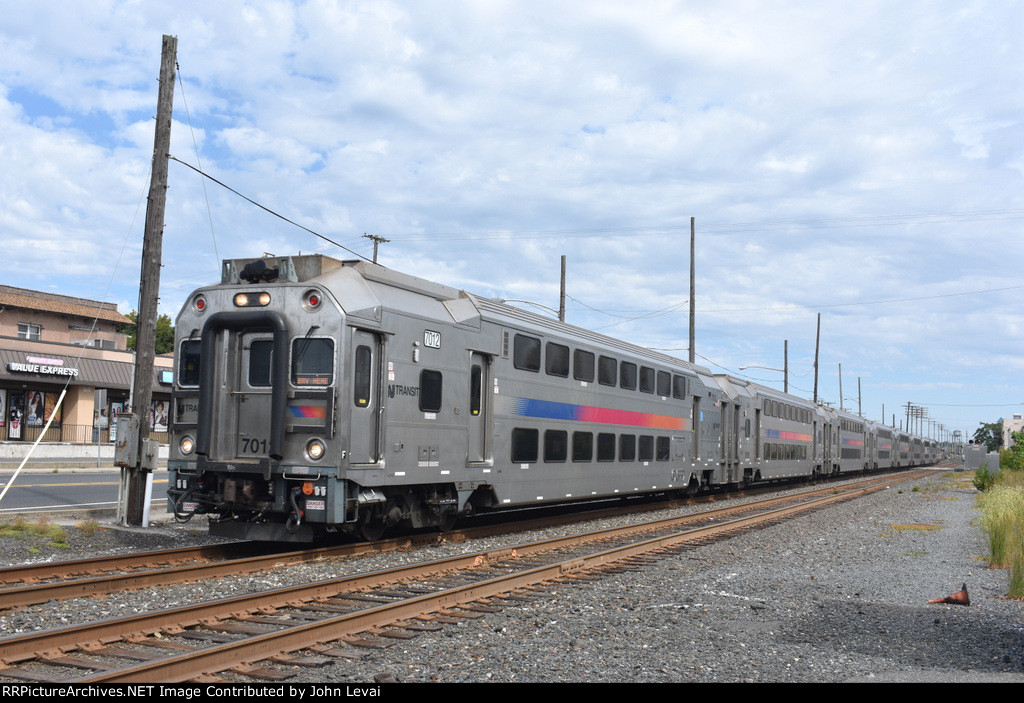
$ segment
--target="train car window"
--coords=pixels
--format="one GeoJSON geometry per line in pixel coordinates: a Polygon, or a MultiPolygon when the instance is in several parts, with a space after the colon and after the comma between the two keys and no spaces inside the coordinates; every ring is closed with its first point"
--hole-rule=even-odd
{"type": "Polygon", "coordinates": [[[370,401],[371,381],[372,352],[368,346],[358,346],[355,353],[353,375],[353,399],[356,407],[367,407],[370,401]]]}
{"type": "Polygon", "coordinates": [[[572,458],[574,462],[588,462],[593,460],[593,434],[589,432],[573,432],[573,453],[572,458]]]}
{"type": "Polygon", "coordinates": [[[639,437],[638,450],[638,459],[641,461],[652,461],[654,458],[654,436],[643,435],[639,437]]]}
{"type": "Polygon", "coordinates": [[[177,381],[180,386],[198,387],[200,378],[200,354],[201,344],[200,340],[186,340],[181,343],[178,365],[177,381]]]}
{"type": "Polygon", "coordinates": [[[663,371],[658,371],[657,378],[657,395],[664,397],[669,397],[671,394],[671,374],[663,371]]]}
{"type": "Polygon", "coordinates": [[[655,389],[656,373],[654,369],[649,367],[640,367],[639,387],[641,392],[648,393],[654,393],[655,389]]]}
{"type": "Polygon", "coordinates": [[[292,345],[291,381],[296,386],[329,386],[333,384],[334,340],[326,338],[312,338],[304,337],[294,339],[292,345]]]}
{"type": "Polygon", "coordinates": [[[635,435],[628,434],[620,435],[619,452],[619,460],[625,462],[630,462],[635,460],[636,456],[636,439],[635,435]]]}
{"type": "Polygon", "coordinates": [[[540,339],[518,334],[514,338],[514,346],[513,359],[515,368],[534,372],[538,372],[540,368],[541,352],[541,346],[540,339]]]}
{"type": "Polygon", "coordinates": [[[482,404],[482,369],[480,365],[473,365],[471,368],[470,408],[471,416],[476,416],[480,415],[482,404]]]}
{"type": "Polygon", "coordinates": [[[676,399],[686,399],[686,377],[678,375],[673,375],[672,397],[676,399]]]}
{"type": "Polygon", "coordinates": [[[629,390],[635,390],[637,385],[637,365],[630,362],[621,362],[620,367],[619,384],[621,388],[629,390]]]}
{"type": "Polygon", "coordinates": [[[567,431],[553,430],[546,430],[544,436],[544,462],[565,462],[567,458],[568,436],[567,431]]]}
{"type": "Polygon", "coordinates": [[[250,343],[248,365],[248,386],[253,387],[271,387],[271,376],[273,345],[273,340],[257,340],[250,343]]]}
{"type": "Polygon", "coordinates": [[[609,462],[615,460],[615,435],[611,433],[599,433],[597,437],[597,461],[602,462],[609,462]]]}
{"type": "Polygon", "coordinates": [[[670,458],[670,438],[666,436],[659,436],[656,440],[656,461],[668,461],[670,458]]]}
{"type": "Polygon", "coordinates": [[[598,382],[603,385],[612,386],[616,386],[617,376],[617,361],[613,358],[600,355],[598,363],[598,382]]]}
{"type": "Polygon", "coordinates": [[[546,345],[545,369],[547,374],[567,378],[569,374],[569,347],[549,342],[546,345]]]}
{"type": "Polygon", "coordinates": [[[515,463],[533,463],[537,461],[538,454],[539,432],[537,429],[520,428],[513,428],[511,435],[511,461],[515,463]]]}
{"type": "Polygon", "coordinates": [[[442,374],[440,371],[428,370],[421,370],[420,379],[420,385],[419,406],[421,411],[426,412],[437,412],[441,410],[442,404],[442,374]]]}
{"type": "Polygon", "coordinates": [[[751,421],[748,417],[745,421],[745,438],[751,438],[751,421]]]}
{"type": "Polygon", "coordinates": [[[574,379],[586,382],[593,382],[595,379],[595,355],[587,351],[577,349],[574,352],[574,379]]]}

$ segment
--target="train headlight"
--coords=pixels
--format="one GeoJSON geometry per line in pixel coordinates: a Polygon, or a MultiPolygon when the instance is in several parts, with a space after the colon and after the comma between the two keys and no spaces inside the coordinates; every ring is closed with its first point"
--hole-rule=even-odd
{"type": "Polygon", "coordinates": [[[204,313],[207,307],[207,302],[205,296],[201,295],[196,295],[192,302],[192,306],[194,310],[198,313],[204,313]]]}
{"type": "Polygon", "coordinates": [[[238,293],[233,297],[233,302],[236,307],[265,307],[271,303],[271,295],[267,292],[259,292],[257,293],[238,293]]]}
{"type": "Polygon", "coordinates": [[[305,451],[308,458],[313,461],[318,461],[323,457],[326,448],[322,440],[318,439],[312,439],[307,443],[305,451]]]}
{"type": "Polygon", "coordinates": [[[193,438],[187,434],[180,440],[179,447],[180,450],[183,455],[189,455],[193,452],[195,447],[193,438]]]}

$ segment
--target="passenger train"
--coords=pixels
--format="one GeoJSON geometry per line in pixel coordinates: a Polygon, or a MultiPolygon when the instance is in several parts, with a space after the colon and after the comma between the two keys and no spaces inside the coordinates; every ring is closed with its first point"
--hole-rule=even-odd
{"type": "Polygon", "coordinates": [[[868,420],[516,308],[363,261],[340,261],[319,254],[224,261],[220,283],[195,290],[177,318],[168,504],[180,520],[207,513],[212,534],[252,540],[310,541],[333,531],[375,540],[387,529],[445,528],[461,516],[541,505],[657,493],[694,493],[795,477],[810,477],[933,463],[940,458],[937,443],[868,420]]]}

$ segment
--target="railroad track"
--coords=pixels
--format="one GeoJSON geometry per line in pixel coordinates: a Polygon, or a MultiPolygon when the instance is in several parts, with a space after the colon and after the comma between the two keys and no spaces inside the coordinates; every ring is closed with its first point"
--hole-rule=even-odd
{"type": "MultiPolygon", "coordinates": [[[[708,495],[700,497],[610,508],[485,526],[461,528],[443,533],[413,534],[371,542],[351,543],[287,551],[279,545],[254,542],[239,542],[103,556],[83,559],[22,565],[0,568],[0,610],[83,597],[108,595],[133,590],[255,573],[271,569],[332,559],[343,559],[431,545],[440,541],[462,541],[630,514],[653,511],[720,500],[722,495],[708,495]]],[[[723,494],[732,498],[776,491],[776,486],[756,488],[743,493],[723,494]]]]}
{"type": "Polygon", "coordinates": [[[212,675],[273,679],[292,675],[276,665],[313,666],[337,657],[354,657],[358,647],[378,646],[386,639],[414,636],[417,631],[437,629],[449,621],[477,617],[520,599],[538,597],[536,589],[552,582],[596,578],[624,568],[639,568],[644,561],[810,510],[932,473],[924,471],[878,478],[689,515],[480,552],[294,587],[8,638],[0,640],[0,679],[43,681],[116,682],[178,682],[212,675]]]}

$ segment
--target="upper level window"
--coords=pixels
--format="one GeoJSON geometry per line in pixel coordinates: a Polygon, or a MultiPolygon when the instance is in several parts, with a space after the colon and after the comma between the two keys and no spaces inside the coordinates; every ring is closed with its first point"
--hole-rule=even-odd
{"type": "Polygon", "coordinates": [[[546,346],[546,373],[550,375],[568,377],[569,373],[569,347],[562,345],[548,342],[546,346]]]}
{"type": "Polygon", "coordinates": [[[513,359],[515,368],[536,372],[540,370],[541,354],[541,346],[540,339],[518,334],[514,338],[514,346],[513,359]]]}
{"type": "Polygon", "coordinates": [[[18,338],[33,340],[37,341],[40,340],[41,327],[39,325],[27,323],[18,323],[18,338]]]}
{"type": "Polygon", "coordinates": [[[654,369],[649,367],[641,366],[639,381],[640,391],[646,393],[654,393],[656,385],[656,373],[654,369]]]}
{"type": "Polygon", "coordinates": [[[630,362],[621,362],[620,367],[620,387],[624,389],[635,390],[637,386],[637,365],[630,362]]]}
{"type": "Polygon", "coordinates": [[[595,377],[595,355],[587,351],[577,349],[574,352],[574,379],[587,382],[593,382],[595,377]]]}

